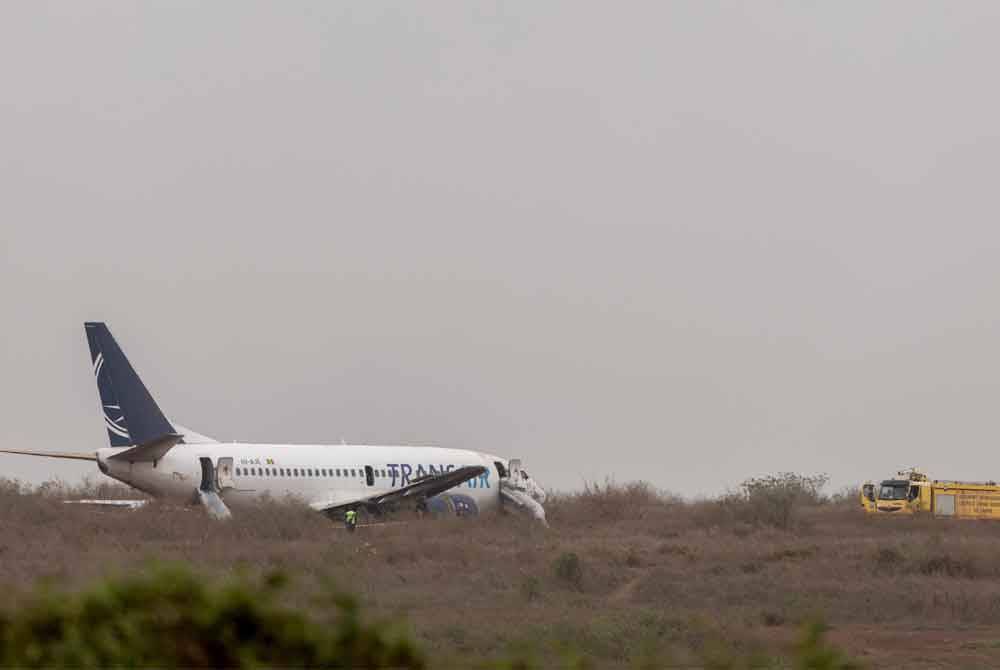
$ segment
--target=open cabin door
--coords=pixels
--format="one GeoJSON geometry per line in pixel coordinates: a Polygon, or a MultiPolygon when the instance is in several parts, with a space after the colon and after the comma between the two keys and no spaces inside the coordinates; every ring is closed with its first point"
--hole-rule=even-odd
{"type": "Polygon", "coordinates": [[[217,485],[219,490],[235,487],[234,472],[234,463],[232,457],[224,457],[218,459],[216,470],[217,485]]]}

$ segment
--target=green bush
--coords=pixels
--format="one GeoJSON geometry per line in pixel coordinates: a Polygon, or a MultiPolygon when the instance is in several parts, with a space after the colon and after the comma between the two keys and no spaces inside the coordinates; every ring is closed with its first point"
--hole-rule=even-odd
{"type": "Polygon", "coordinates": [[[895,547],[881,547],[875,551],[872,562],[875,573],[893,573],[904,566],[906,560],[904,554],[895,547]]]}
{"type": "Polygon", "coordinates": [[[974,578],[980,575],[980,571],[975,560],[969,557],[961,556],[955,556],[945,553],[935,553],[935,554],[923,557],[917,561],[916,568],[919,573],[926,575],[933,575],[966,578],[974,578]]]}
{"type": "Polygon", "coordinates": [[[838,650],[826,644],[823,638],[825,627],[821,624],[813,624],[806,627],[804,634],[796,647],[796,667],[805,670],[858,670],[863,666],[848,658],[838,650]]]}
{"type": "Polygon", "coordinates": [[[572,552],[567,552],[560,555],[554,563],[554,571],[557,577],[568,584],[577,589],[582,589],[583,573],[581,562],[578,555],[572,552]]]}
{"type": "Polygon", "coordinates": [[[787,472],[749,479],[741,484],[739,492],[731,495],[724,499],[724,503],[732,508],[737,520],[749,523],[767,525],[786,530],[791,528],[795,523],[797,510],[802,506],[819,504],[824,501],[821,492],[828,480],[828,475],[818,475],[808,476],[787,472]]]}
{"type": "Polygon", "coordinates": [[[523,596],[528,602],[540,599],[542,594],[541,589],[541,582],[536,576],[527,576],[521,581],[520,589],[523,596]]]}
{"type": "Polygon", "coordinates": [[[356,602],[352,598],[330,593],[330,622],[319,621],[302,611],[281,604],[278,597],[287,581],[277,573],[259,583],[241,579],[219,583],[201,578],[181,567],[155,567],[144,574],[110,579],[78,594],[44,589],[34,594],[27,603],[0,611],[0,667],[218,667],[222,668],[267,666],[304,667],[424,668],[423,657],[407,638],[394,635],[383,626],[362,623],[356,602]]]}

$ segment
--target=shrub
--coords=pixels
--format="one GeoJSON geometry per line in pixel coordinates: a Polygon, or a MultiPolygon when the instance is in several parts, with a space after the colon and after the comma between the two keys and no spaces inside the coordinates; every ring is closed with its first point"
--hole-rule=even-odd
{"type": "Polygon", "coordinates": [[[520,589],[523,596],[529,602],[537,600],[541,597],[541,582],[536,576],[527,576],[521,581],[520,589]]]}
{"type": "Polygon", "coordinates": [[[75,595],[48,590],[37,592],[25,606],[0,612],[0,667],[257,667],[262,666],[309,667],[424,668],[422,657],[408,639],[391,635],[384,627],[362,623],[355,600],[331,593],[332,621],[316,621],[300,610],[281,605],[277,598],[286,580],[275,573],[259,584],[241,580],[219,584],[199,577],[180,567],[158,567],[143,575],[111,579],[75,595]]]}
{"type": "Polygon", "coordinates": [[[876,572],[893,572],[905,564],[905,557],[898,549],[891,547],[883,547],[878,549],[875,553],[873,561],[876,572]]]}
{"type": "Polygon", "coordinates": [[[777,474],[748,479],[741,484],[739,492],[723,498],[723,504],[733,508],[735,517],[742,522],[769,525],[786,531],[794,525],[796,511],[800,506],[820,504],[823,500],[821,492],[828,480],[828,476],[824,474],[809,476],[786,472],[777,474]]]}
{"type": "Polygon", "coordinates": [[[685,545],[670,543],[664,543],[659,546],[658,550],[659,554],[680,557],[692,562],[698,559],[698,553],[697,549],[685,545]]]}
{"type": "Polygon", "coordinates": [[[771,627],[783,626],[786,620],[784,614],[777,612],[768,610],[761,613],[761,622],[764,626],[771,627]]]}
{"type": "Polygon", "coordinates": [[[975,561],[967,557],[956,557],[946,553],[942,553],[924,557],[917,562],[916,568],[921,574],[930,575],[939,575],[951,577],[974,578],[979,574],[975,561]]]}
{"type": "Polygon", "coordinates": [[[560,555],[554,563],[554,571],[557,577],[571,586],[577,589],[582,589],[583,573],[581,562],[577,554],[572,552],[565,552],[560,555]]]}
{"type": "Polygon", "coordinates": [[[796,647],[796,667],[806,670],[858,670],[861,666],[843,655],[840,651],[827,645],[823,640],[824,626],[820,624],[812,624],[806,628],[803,636],[796,647]]]}
{"type": "Polygon", "coordinates": [[[635,547],[631,547],[626,551],[625,564],[629,567],[640,567],[642,564],[642,560],[638,551],[635,547]]]}

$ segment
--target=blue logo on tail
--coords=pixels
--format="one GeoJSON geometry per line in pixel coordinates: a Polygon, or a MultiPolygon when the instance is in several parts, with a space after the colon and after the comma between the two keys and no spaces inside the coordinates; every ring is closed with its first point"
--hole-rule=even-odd
{"type": "Polygon", "coordinates": [[[102,395],[102,405],[106,427],[110,434],[127,440],[131,440],[123,412],[119,404],[105,404],[105,395],[109,395],[113,399],[110,383],[110,379],[106,377],[103,381],[100,376],[105,364],[103,353],[98,352],[93,364],[95,377],[102,395]]]}

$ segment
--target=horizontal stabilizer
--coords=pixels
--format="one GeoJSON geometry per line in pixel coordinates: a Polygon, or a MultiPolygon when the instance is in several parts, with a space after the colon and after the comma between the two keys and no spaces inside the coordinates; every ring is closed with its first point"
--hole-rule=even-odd
{"type": "Polygon", "coordinates": [[[96,462],[97,458],[95,454],[82,452],[55,452],[24,450],[0,449],[0,453],[5,453],[21,455],[56,458],[66,459],[81,460],[96,462]]]}
{"type": "Polygon", "coordinates": [[[129,448],[111,455],[108,459],[134,462],[151,462],[160,460],[167,452],[182,440],[183,436],[175,433],[169,433],[144,444],[129,448]]]}

